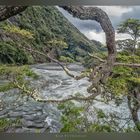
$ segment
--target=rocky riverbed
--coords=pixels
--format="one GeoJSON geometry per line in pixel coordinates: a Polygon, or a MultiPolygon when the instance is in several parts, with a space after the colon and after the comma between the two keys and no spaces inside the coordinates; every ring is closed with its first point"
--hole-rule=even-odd
{"type": "MultiPolygon", "coordinates": [[[[57,109],[57,105],[45,103],[36,102],[31,98],[21,94],[18,89],[14,89],[3,93],[1,91],[0,96],[0,118],[7,118],[10,120],[16,120],[18,117],[22,123],[16,127],[10,128],[5,132],[15,132],[19,133],[26,132],[59,132],[62,126],[60,122],[61,112],[57,109]]],[[[39,75],[39,79],[31,82],[32,86],[37,88],[40,92],[40,94],[46,98],[54,98],[56,99],[65,97],[71,94],[71,93],[75,93],[79,92],[86,91],[87,83],[89,83],[85,80],[81,81],[77,83],[77,81],[72,79],[63,72],[63,71],[58,65],[54,64],[37,64],[39,65],[35,65],[31,66],[31,69],[39,75]]],[[[78,65],[70,65],[70,69],[75,73],[82,70],[84,68],[78,65]]],[[[1,81],[1,85],[3,82],[7,82],[5,81],[1,81]]]]}
{"type": "MultiPolygon", "coordinates": [[[[33,99],[21,94],[18,89],[14,89],[3,93],[1,91],[0,96],[0,118],[7,118],[11,120],[15,120],[15,119],[19,118],[21,122],[18,126],[14,127],[10,127],[6,132],[15,132],[19,133],[26,132],[59,132],[62,126],[61,122],[60,121],[61,115],[61,111],[57,109],[57,104],[46,103],[42,103],[34,101],[33,99]]],[[[31,82],[32,86],[39,90],[42,97],[48,99],[59,99],[66,98],[70,95],[72,94],[73,95],[79,93],[84,94],[88,94],[86,90],[89,84],[89,83],[86,78],[85,78],[81,80],[77,81],[65,74],[65,73],[62,69],[62,68],[55,64],[39,64],[35,65],[32,65],[31,68],[33,71],[39,75],[39,79],[35,80],[31,82]]],[[[119,117],[126,118],[130,117],[130,114],[125,98],[121,106],[117,106],[112,102],[108,105],[105,104],[101,102],[95,101],[91,107],[90,116],[88,117],[93,118],[94,114],[93,109],[92,107],[96,107],[105,111],[108,113],[113,112],[119,116],[119,117]]],[[[77,74],[81,71],[85,70],[84,69],[81,65],[77,64],[71,64],[73,65],[69,65],[69,69],[70,69],[72,73],[77,74]]],[[[126,121],[122,120],[119,120],[120,124],[120,125],[124,125],[126,121]]],[[[133,126],[133,122],[131,121],[128,123],[133,126]]],[[[0,83],[2,84],[2,80],[0,83]]]]}

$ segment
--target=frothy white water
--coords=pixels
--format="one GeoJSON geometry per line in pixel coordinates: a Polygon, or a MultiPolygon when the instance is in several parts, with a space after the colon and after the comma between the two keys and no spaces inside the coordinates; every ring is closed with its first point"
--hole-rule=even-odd
{"type": "MultiPolygon", "coordinates": [[[[86,78],[82,79],[78,81],[68,76],[62,69],[56,70],[54,70],[54,68],[47,66],[46,67],[46,71],[45,68],[41,69],[41,66],[38,70],[38,68],[33,68],[34,71],[39,75],[45,78],[47,83],[46,87],[43,88],[41,92],[42,92],[43,96],[45,96],[47,98],[56,98],[54,97],[60,98],[64,98],[70,95],[75,95],[73,94],[80,93],[87,94],[87,87],[88,87],[90,83],[88,82],[86,78]]],[[[76,74],[80,73],[80,71],[74,72],[76,71],[70,71],[74,74],[76,74]]],[[[72,67],[76,67],[75,65],[72,67]]],[[[56,67],[55,65],[54,67],[56,67]]]]}
{"type": "MultiPolygon", "coordinates": [[[[44,86],[41,90],[41,94],[47,99],[54,99],[67,98],[71,95],[75,95],[76,93],[80,93],[84,95],[88,95],[87,90],[87,88],[90,84],[87,80],[86,78],[79,80],[78,81],[70,77],[57,65],[49,64],[50,65],[44,64],[42,65],[37,65],[32,68],[37,74],[43,77],[46,81],[46,86],[44,86]]],[[[127,100],[128,99],[124,98],[122,104],[118,106],[112,101],[107,104],[98,101],[94,101],[92,106],[90,108],[88,116],[89,119],[94,121],[94,113],[93,108],[97,108],[103,110],[106,114],[113,113],[120,118],[118,123],[120,127],[124,126],[127,120],[124,119],[126,118],[130,118],[131,116],[129,109],[127,105],[127,100]]],[[[84,69],[82,66],[78,65],[71,65],[69,66],[70,68],[72,73],[77,74],[84,69]]],[[[126,125],[127,128],[127,125],[134,126],[134,124],[132,120],[126,125]]],[[[51,121],[50,117],[49,120],[47,117],[46,121],[50,121],[49,122],[51,125],[51,121]]],[[[100,99],[100,96],[96,97],[100,99]]]]}

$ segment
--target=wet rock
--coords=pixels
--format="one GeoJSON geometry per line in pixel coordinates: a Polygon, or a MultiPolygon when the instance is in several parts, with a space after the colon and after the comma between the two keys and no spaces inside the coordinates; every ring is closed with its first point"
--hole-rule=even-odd
{"type": "Polygon", "coordinates": [[[20,112],[24,111],[23,110],[22,108],[18,107],[15,109],[15,111],[20,112]]]}
{"type": "MultiPolygon", "coordinates": [[[[26,120],[32,121],[36,120],[40,120],[40,116],[38,116],[35,114],[31,115],[23,115],[23,118],[26,120]]],[[[43,121],[42,119],[41,121],[43,121]]]]}
{"type": "Polygon", "coordinates": [[[17,118],[18,117],[22,117],[21,113],[19,112],[12,112],[8,113],[9,118],[10,117],[14,117],[17,118]]]}
{"type": "Polygon", "coordinates": [[[40,115],[41,113],[41,111],[33,107],[28,107],[22,106],[24,107],[21,107],[15,110],[20,110],[27,113],[28,114],[33,114],[39,111],[40,111],[40,115]]]}
{"type": "Polygon", "coordinates": [[[40,120],[44,120],[43,121],[47,118],[48,114],[44,114],[40,116],[39,115],[39,120],[34,120],[37,122],[40,120]]]}
{"type": "Polygon", "coordinates": [[[9,115],[0,115],[0,119],[5,118],[9,115]]]}
{"type": "Polygon", "coordinates": [[[14,106],[11,105],[12,106],[8,105],[7,105],[4,110],[7,110],[7,112],[13,111],[18,107],[14,106]]]}
{"type": "Polygon", "coordinates": [[[4,115],[9,111],[5,110],[1,110],[3,111],[0,111],[0,116],[4,115]]]}
{"type": "Polygon", "coordinates": [[[53,120],[51,123],[52,128],[51,126],[51,128],[53,132],[55,131],[56,132],[60,132],[58,131],[62,128],[62,124],[60,124],[60,122],[53,120]]]}
{"type": "Polygon", "coordinates": [[[26,121],[24,118],[22,121],[23,126],[29,128],[44,128],[44,125],[46,124],[42,123],[36,123],[32,121],[26,121]]]}

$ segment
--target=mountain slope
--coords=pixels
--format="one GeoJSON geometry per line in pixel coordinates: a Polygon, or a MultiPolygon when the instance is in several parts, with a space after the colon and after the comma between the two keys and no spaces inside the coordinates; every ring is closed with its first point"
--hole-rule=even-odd
{"type": "Polygon", "coordinates": [[[69,57],[77,61],[82,61],[83,59],[87,54],[87,52],[91,52],[98,51],[97,47],[96,46],[93,41],[91,41],[87,38],[75,27],[59,12],[57,8],[51,6],[43,7],[38,6],[34,6],[32,7],[28,7],[24,12],[9,19],[5,21],[0,23],[0,50],[1,48],[0,55],[1,53],[0,58],[1,62],[5,62],[8,60],[3,60],[4,57],[9,57],[8,62],[11,63],[11,62],[16,61],[20,63],[37,62],[44,62],[45,60],[46,59],[41,56],[37,56],[26,51],[22,49],[22,46],[27,45],[36,49],[40,49],[47,46],[47,42],[53,39],[58,39],[63,40],[68,44],[68,48],[66,49],[61,50],[61,55],[69,57]],[[22,37],[18,34],[11,32],[12,30],[17,31],[19,30],[19,32],[27,36],[32,36],[32,34],[34,38],[33,40],[29,39],[26,39],[22,37]],[[15,57],[17,57],[24,56],[21,60],[17,58],[13,58],[18,54],[20,55],[15,57]],[[7,54],[6,52],[10,52],[9,51],[6,47],[10,49],[11,53],[7,54]]]}

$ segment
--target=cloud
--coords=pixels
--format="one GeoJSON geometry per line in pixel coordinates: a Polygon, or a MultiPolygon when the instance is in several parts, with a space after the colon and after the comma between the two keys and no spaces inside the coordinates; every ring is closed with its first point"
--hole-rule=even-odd
{"type": "Polygon", "coordinates": [[[132,10],[131,12],[124,13],[121,18],[123,19],[134,18],[140,19],[140,6],[134,6],[133,5],[132,10]]]}
{"type": "Polygon", "coordinates": [[[119,17],[123,15],[125,13],[132,12],[133,8],[132,10],[132,7],[120,6],[97,6],[106,12],[109,16],[113,17],[116,16],[114,17],[119,17]]]}
{"type": "Polygon", "coordinates": [[[105,43],[105,33],[103,32],[97,32],[94,30],[90,31],[85,32],[85,35],[91,40],[96,40],[102,42],[104,45],[105,43]]]}
{"type": "MultiPolygon", "coordinates": [[[[98,40],[99,41],[103,43],[105,43],[105,36],[99,24],[94,21],[88,20],[84,20],[84,21],[77,18],[75,18],[66,11],[61,8],[58,8],[69,21],[78,29],[86,36],[90,39],[98,40]]],[[[118,25],[125,20],[129,18],[135,18],[140,19],[140,6],[97,6],[100,8],[104,10],[108,15],[115,29],[117,29],[118,25]]],[[[116,40],[121,39],[125,39],[129,37],[127,34],[117,34],[116,32],[116,40]]]]}
{"type": "Polygon", "coordinates": [[[116,35],[116,40],[122,40],[126,39],[131,38],[130,35],[126,34],[119,34],[121,33],[117,34],[116,32],[115,37],[116,35]]]}
{"type": "Polygon", "coordinates": [[[62,14],[76,27],[78,28],[76,29],[78,29],[83,33],[87,31],[94,30],[96,30],[96,32],[100,32],[102,30],[99,24],[97,23],[95,22],[97,21],[87,20],[81,20],[77,18],[73,17],[73,16],[63,9],[59,7],[57,7],[62,14]]]}
{"type": "MultiPolygon", "coordinates": [[[[94,30],[90,31],[88,31],[84,33],[86,37],[87,36],[90,40],[96,40],[102,42],[105,46],[106,41],[105,38],[105,34],[102,30],[102,32],[97,32],[94,30]]],[[[117,34],[117,32],[115,33],[116,39],[117,40],[123,40],[131,37],[127,34],[117,34]]]]}

